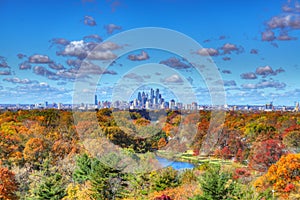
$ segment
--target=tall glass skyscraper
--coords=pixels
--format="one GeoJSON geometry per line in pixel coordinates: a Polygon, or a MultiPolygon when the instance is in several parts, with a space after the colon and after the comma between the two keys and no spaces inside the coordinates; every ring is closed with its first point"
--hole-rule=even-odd
{"type": "Polygon", "coordinates": [[[95,95],[95,105],[98,105],[98,102],[97,95],[95,95]]]}

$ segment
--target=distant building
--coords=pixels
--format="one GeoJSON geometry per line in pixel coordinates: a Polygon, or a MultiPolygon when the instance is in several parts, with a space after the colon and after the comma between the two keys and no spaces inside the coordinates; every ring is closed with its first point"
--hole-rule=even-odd
{"type": "Polygon", "coordinates": [[[296,102],[296,104],[294,110],[295,112],[299,112],[299,102],[296,102]]]}
{"type": "Polygon", "coordinates": [[[282,111],[287,111],[287,110],[286,106],[283,106],[282,109],[282,111]]]}
{"type": "Polygon", "coordinates": [[[270,102],[270,103],[265,105],[265,111],[273,111],[274,110],[273,103],[274,102],[270,102]]]}
{"type": "Polygon", "coordinates": [[[138,92],[138,96],[137,101],[138,99],[141,103],[142,100],[142,97],[141,92],[138,92]]]}
{"type": "Polygon", "coordinates": [[[179,110],[183,109],[183,103],[178,102],[177,101],[176,106],[179,110]]]}
{"type": "Polygon", "coordinates": [[[121,105],[120,101],[116,100],[118,101],[113,102],[112,107],[116,108],[120,107],[120,103],[121,105]]]}
{"type": "Polygon", "coordinates": [[[186,110],[191,110],[191,104],[187,104],[186,106],[186,110]]]}
{"type": "Polygon", "coordinates": [[[95,103],[93,104],[98,105],[98,102],[97,95],[95,95],[94,103],[95,101],[95,103]]]}
{"type": "Polygon", "coordinates": [[[173,99],[169,101],[169,109],[174,109],[175,107],[175,100],[173,99]]]}
{"type": "Polygon", "coordinates": [[[134,107],[137,107],[138,105],[138,99],[134,99],[133,104],[134,107]]]}
{"type": "Polygon", "coordinates": [[[150,109],[150,102],[148,101],[146,101],[145,107],[146,109],[150,109]]]}
{"type": "Polygon", "coordinates": [[[163,106],[162,105],[163,109],[168,109],[169,107],[169,102],[165,102],[162,104],[163,106]]]}
{"type": "Polygon", "coordinates": [[[198,110],[198,104],[196,102],[192,102],[191,106],[191,110],[198,110]]]}
{"type": "Polygon", "coordinates": [[[102,104],[102,108],[110,108],[111,106],[111,102],[105,101],[103,101],[102,104]]]}

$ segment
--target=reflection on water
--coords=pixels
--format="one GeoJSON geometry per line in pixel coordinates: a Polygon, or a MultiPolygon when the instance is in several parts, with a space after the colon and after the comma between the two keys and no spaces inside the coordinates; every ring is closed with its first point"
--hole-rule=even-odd
{"type": "Polygon", "coordinates": [[[168,159],[157,156],[156,157],[157,161],[158,160],[162,167],[168,167],[170,166],[176,170],[190,169],[194,168],[194,165],[190,163],[186,162],[177,161],[173,161],[168,159]]]}

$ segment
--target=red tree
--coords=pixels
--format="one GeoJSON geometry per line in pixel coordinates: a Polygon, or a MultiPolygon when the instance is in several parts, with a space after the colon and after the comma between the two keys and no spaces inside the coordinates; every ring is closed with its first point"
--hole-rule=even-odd
{"type": "Polygon", "coordinates": [[[256,170],[263,172],[267,171],[269,167],[273,164],[277,162],[284,153],[284,146],[280,140],[273,139],[269,139],[255,144],[252,151],[252,155],[250,156],[249,167],[256,170]]]}
{"type": "Polygon", "coordinates": [[[172,199],[168,196],[163,194],[162,196],[154,198],[156,199],[154,200],[170,200],[172,199]]]}
{"type": "Polygon", "coordinates": [[[242,149],[238,149],[238,150],[235,157],[235,161],[238,162],[242,162],[244,159],[244,157],[242,149]]]}

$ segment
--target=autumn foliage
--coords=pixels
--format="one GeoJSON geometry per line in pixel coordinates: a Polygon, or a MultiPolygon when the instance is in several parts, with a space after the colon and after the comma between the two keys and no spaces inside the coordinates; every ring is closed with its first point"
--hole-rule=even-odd
{"type": "Polygon", "coordinates": [[[264,172],[265,171],[267,171],[269,167],[273,164],[277,162],[284,153],[284,146],[281,141],[272,139],[256,143],[254,146],[252,155],[250,157],[250,162],[249,166],[253,169],[264,172]]]}
{"type": "Polygon", "coordinates": [[[6,200],[10,200],[17,199],[15,192],[16,192],[18,188],[18,184],[15,178],[15,174],[7,169],[8,168],[2,168],[1,166],[0,171],[0,199],[6,200]]]}
{"type": "Polygon", "coordinates": [[[300,154],[289,154],[281,157],[279,161],[271,166],[266,174],[256,180],[254,184],[257,188],[259,190],[264,190],[268,188],[272,189],[281,196],[287,198],[290,194],[291,193],[298,193],[300,190],[300,154]]]}
{"type": "Polygon", "coordinates": [[[155,200],[170,200],[172,199],[168,196],[166,195],[162,195],[160,196],[155,198],[155,200]]]}
{"type": "Polygon", "coordinates": [[[44,141],[42,139],[36,138],[32,138],[30,139],[29,139],[25,146],[24,151],[24,159],[29,162],[37,162],[44,157],[43,156],[43,155],[45,151],[46,146],[44,141]]]}
{"type": "Polygon", "coordinates": [[[239,180],[246,181],[247,178],[251,176],[251,173],[249,169],[245,168],[236,168],[233,174],[233,179],[236,180],[241,179],[239,180]]]}
{"type": "Polygon", "coordinates": [[[210,123],[212,115],[211,111],[199,111],[199,113],[190,113],[186,111],[145,111],[133,110],[129,112],[121,110],[103,109],[93,112],[80,112],[81,120],[75,120],[76,113],[69,111],[49,109],[45,110],[36,110],[4,111],[0,112],[0,199],[34,198],[30,194],[38,194],[46,184],[49,192],[59,190],[64,199],[92,199],[95,192],[109,187],[112,194],[120,194],[119,198],[140,199],[170,198],[174,199],[188,199],[202,192],[198,182],[207,168],[203,159],[208,160],[212,159],[228,163],[230,172],[229,181],[243,185],[243,188],[251,188],[253,181],[259,195],[272,189],[278,197],[295,199],[300,198],[297,194],[300,190],[299,180],[300,156],[300,113],[284,112],[263,112],[259,111],[243,112],[239,111],[225,112],[225,122],[215,126],[210,123]],[[195,169],[188,172],[181,173],[174,170],[167,173],[160,171],[149,172],[147,167],[156,165],[155,151],[175,153],[174,158],[192,160],[195,164],[195,169]],[[94,166],[90,166],[89,162],[76,163],[77,155],[84,155],[88,159],[120,164],[127,159],[131,162],[135,161],[144,164],[136,179],[137,174],[125,173],[120,173],[126,166],[118,165],[117,170],[103,168],[101,172],[106,177],[100,177],[95,173],[91,176],[94,166]],[[90,177],[79,181],[75,175],[80,167],[88,171],[80,175],[90,177]],[[211,142],[205,142],[209,135],[217,133],[211,142]],[[209,149],[209,157],[203,154],[204,149],[209,149]],[[120,190],[119,182],[125,183],[121,188],[124,192],[120,190]],[[120,154],[113,154],[115,150],[119,150],[120,154]],[[48,187],[50,182],[53,186],[48,187]]]}

